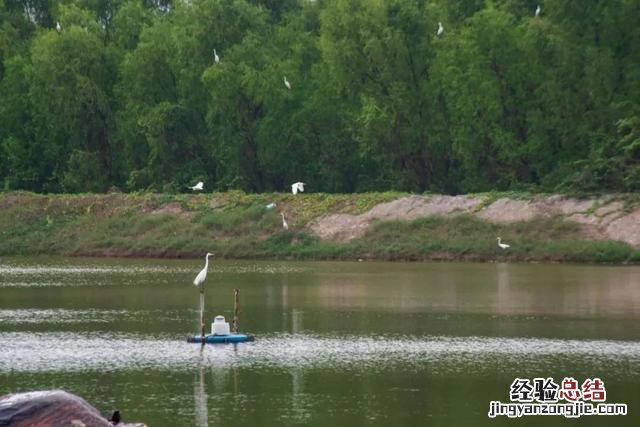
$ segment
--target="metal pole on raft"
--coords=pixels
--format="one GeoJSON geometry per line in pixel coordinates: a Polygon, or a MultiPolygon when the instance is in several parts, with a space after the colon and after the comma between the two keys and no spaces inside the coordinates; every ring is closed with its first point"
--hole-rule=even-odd
{"type": "Polygon", "coordinates": [[[239,310],[239,289],[237,288],[235,289],[234,290],[234,311],[233,328],[233,332],[238,334],[239,324],[238,314],[239,310]]]}
{"type": "Polygon", "coordinates": [[[205,300],[204,295],[204,284],[203,282],[200,286],[200,312],[201,334],[201,339],[204,344],[205,341],[205,325],[204,304],[205,300]]]}

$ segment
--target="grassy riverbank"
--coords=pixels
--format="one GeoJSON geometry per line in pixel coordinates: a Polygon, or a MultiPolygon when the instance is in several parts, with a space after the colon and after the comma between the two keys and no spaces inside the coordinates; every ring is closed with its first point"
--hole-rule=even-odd
{"type": "MultiPolygon", "coordinates": [[[[523,261],[640,262],[640,249],[622,242],[588,239],[579,225],[559,217],[541,218],[504,224],[497,224],[466,214],[451,216],[431,216],[408,221],[398,220],[373,223],[361,236],[347,241],[322,240],[311,231],[309,224],[327,214],[362,214],[380,203],[390,202],[404,195],[396,193],[373,193],[348,195],[306,194],[295,196],[287,194],[269,194],[249,195],[238,192],[193,195],[133,194],[40,195],[21,193],[0,193],[0,255],[29,254],[164,257],[195,257],[209,250],[225,258],[366,259],[405,260],[500,260],[523,261]],[[513,246],[504,252],[497,247],[495,239],[498,235],[513,246]],[[289,232],[282,229],[280,212],[284,212],[290,225],[289,232]],[[264,208],[271,202],[278,204],[274,210],[264,208]]],[[[495,200],[495,195],[480,195],[486,200],[495,200]]]]}

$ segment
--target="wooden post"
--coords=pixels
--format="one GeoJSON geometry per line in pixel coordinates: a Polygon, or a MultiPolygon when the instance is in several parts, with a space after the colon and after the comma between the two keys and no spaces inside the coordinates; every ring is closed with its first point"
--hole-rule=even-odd
{"type": "Polygon", "coordinates": [[[204,308],[205,300],[204,295],[205,297],[204,290],[204,284],[203,282],[200,286],[200,311],[201,333],[201,339],[204,344],[205,340],[205,319],[204,308]]]}
{"type": "Polygon", "coordinates": [[[234,333],[238,333],[239,327],[239,321],[238,317],[239,309],[239,289],[237,288],[235,289],[234,290],[234,312],[233,327],[233,331],[234,333]]]}

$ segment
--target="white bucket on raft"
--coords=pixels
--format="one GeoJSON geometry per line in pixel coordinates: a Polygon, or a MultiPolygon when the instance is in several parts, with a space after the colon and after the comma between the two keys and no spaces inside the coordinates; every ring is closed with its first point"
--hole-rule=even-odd
{"type": "Polygon", "coordinates": [[[224,316],[219,315],[214,318],[214,322],[211,325],[211,331],[212,335],[230,335],[230,327],[228,322],[226,322],[224,316]]]}

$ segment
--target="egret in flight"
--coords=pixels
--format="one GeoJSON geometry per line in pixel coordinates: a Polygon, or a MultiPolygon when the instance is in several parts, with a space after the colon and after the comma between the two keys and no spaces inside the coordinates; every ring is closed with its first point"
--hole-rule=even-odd
{"type": "Polygon", "coordinates": [[[215,254],[207,252],[205,259],[205,264],[204,268],[200,271],[196,277],[193,282],[194,285],[197,286],[201,285],[206,280],[207,272],[208,268],[209,256],[213,256],[215,254]]]}
{"type": "Polygon", "coordinates": [[[284,76],[283,81],[284,81],[284,85],[285,85],[287,89],[291,90],[291,85],[287,79],[286,76],[284,76]]]}
{"type": "Polygon", "coordinates": [[[444,32],[444,28],[441,22],[438,22],[438,25],[437,36],[441,36],[443,33],[444,32]]]}
{"type": "Polygon", "coordinates": [[[213,50],[214,56],[214,60],[216,64],[220,62],[220,59],[217,53],[215,47],[213,50]]]}
{"type": "Polygon", "coordinates": [[[288,230],[289,228],[288,224],[285,218],[284,213],[281,213],[282,218],[283,228],[284,230],[288,230]]]}
{"type": "Polygon", "coordinates": [[[537,5],[537,7],[535,11],[535,17],[538,17],[540,15],[541,11],[541,6],[539,5],[537,5]]]}
{"type": "Polygon", "coordinates": [[[56,22],[56,31],[59,33],[63,32],[62,31],[62,27],[60,23],[58,22],[56,22]]]}
{"type": "Polygon", "coordinates": [[[203,182],[201,181],[196,184],[197,185],[191,186],[187,186],[193,191],[202,191],[203,189],[203,182]]]}
{"type": "Polygon", "coordinates": [[[291,188],[292,192],[294,195],[298,193],[298,191],[300,192],[304,192],[304,187],[305,183],[301,182],[297,182],[293,184],[292,183],[291,188]]]}
{"type": "Polygon", "coordinates": [[[498,245],[501,249],[506,249],[510,248],[510,245],[501,242],[501,238],[499,237],[497,237],[498,245]]]}

